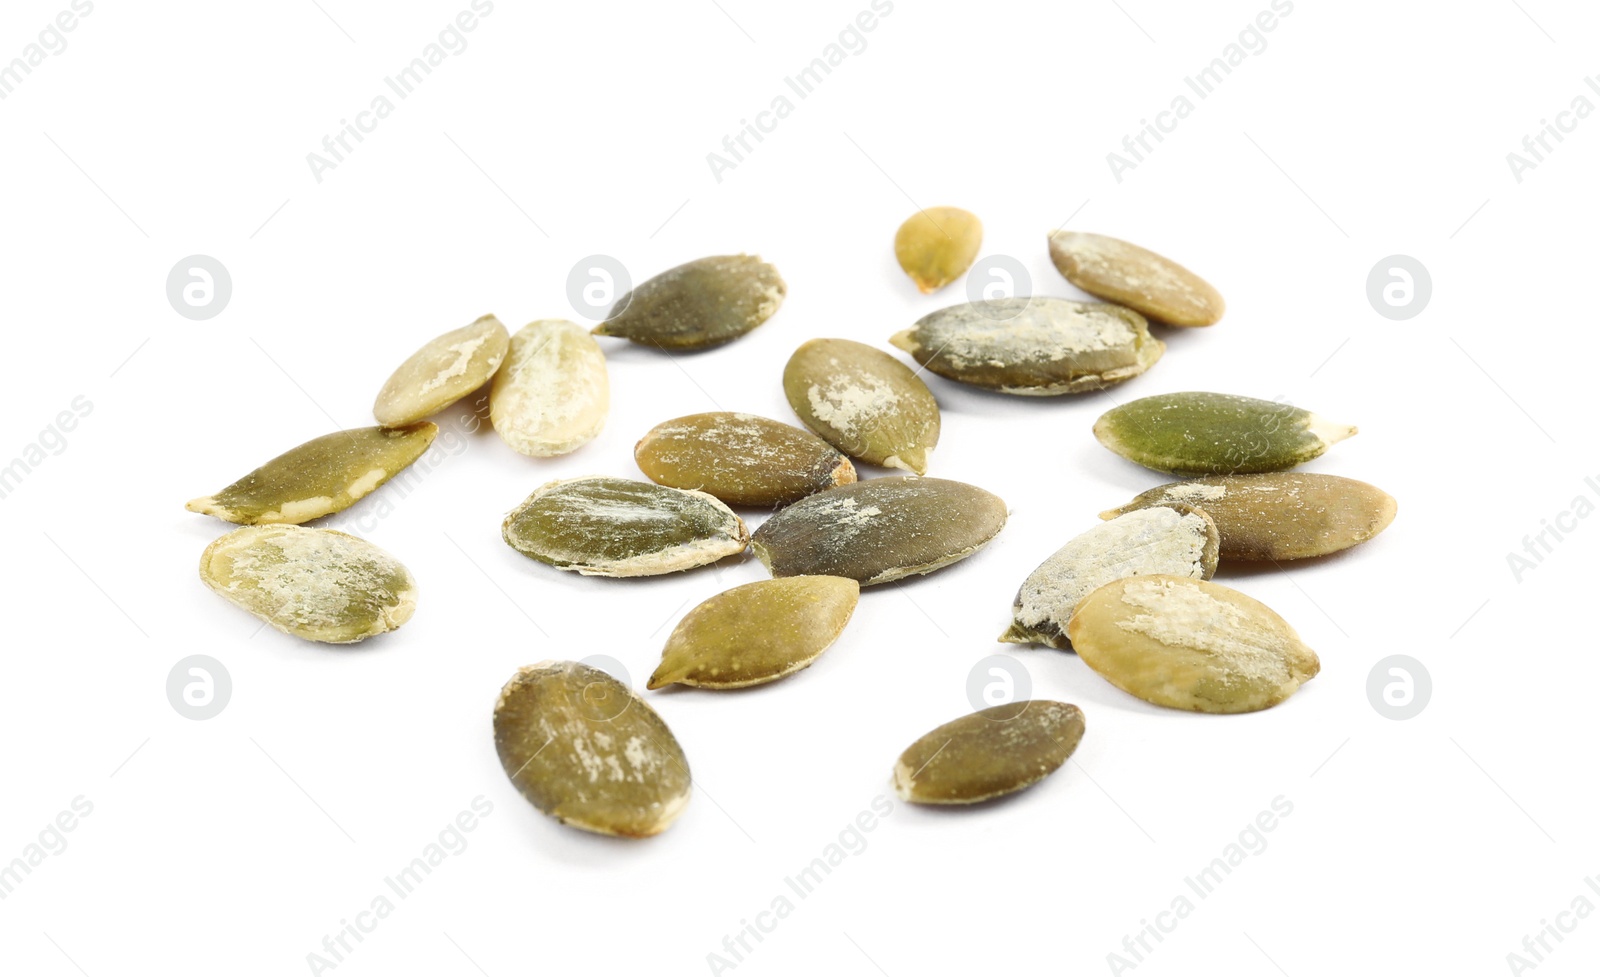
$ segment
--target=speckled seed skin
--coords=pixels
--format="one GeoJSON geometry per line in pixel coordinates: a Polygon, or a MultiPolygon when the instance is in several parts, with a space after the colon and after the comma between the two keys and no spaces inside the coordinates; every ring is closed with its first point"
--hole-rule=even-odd
{"type": "Polygon", "coordinates": [[[1182,504],[1173,503],[1129,512],[1078,535],[1041,564],[1022,584],[1013,602],[1013,623],[998,641],[1023,644],[1040,644],[1063,650],[1072,649],[1065,632],[1066,623],[1082,599],[1102,585],[1130,576],[1155,573],[1210,580],[1218,563],[1219,535],[1217,526],[1206,513],[1182,504]]]}
{"type": "Polygon", "coordinates": [[[214,540],[201,555],[200,578],[211,590],[285,634],[316,642],[349,644],[398,628],[413,616],[418,585],[406,567],[385,551],[364,540],[336,531],[289,525],[243,527],[214,540]]]}
{"type": "Polygon", "coordinates": [[[609,381],[603,352],[582,327],[566,320],[539,320],[526,325],[512,338],[506,363],[495,376],[490,395],[490,422],[504,441],[519,453],[534,457],[549,457],[567,454],[593,439],[602,430],[609,411],[609,381]]]}
{"type": "Polygon", "coordinates": [[[890,343],[909,353],[927,369],[945,378],[1009,394],[1047,396],[1088,392],[1122,383],[1144,372],[1163,355],[1165,344],[1150,336],[1143,316],[1119,306],[1035,296],[1006,298],[953,306],[924,316],[911,328],[893,336],[890,343]]]}
{"type": "Polygon", "coordinates": [[[976,553],[1003,529],[1008,513],[1003,500],[973,485],[941,479],[895,476],[854,483],[813,495],[774,514],[752,537],[753,550],[775,578],[810,574],[848,577],[868,586],[940,569],[976,553]]]}
{"type": "Polygon", "coordinates": [[[683,750],[663,720],[643,699],[605,672],[577,662],[544,662],[521,669],[502,689],[494,711],[494,740],[501,765],[517,789],[537,810],[575,828],[606,835],[636,838],[655,836],[671,825],[687,806],[693,784],[683,750]]]}
{"type": "Polygon", "coordinates": [[[617,301],[608,319],[593,330],[596,335],[623,337],[639,344],[676,352],[711,348],[732,341],[759,326],[776,312],[785,297],[787,287],[775,268],[753,255],[707,257],[681,265],[644,282],[617,301]]]}
{"type": "Polygon", "coordinates": [[[895,255],[900,266],[924,294],[934,292],[964,275],[978,255],[983,237],[982,223],[973,213],[957,207],[939,206],[920,211],[906,220],[897,231],[894,242],[895,255]]]}
{"type": "Polygon", "coordinates": [[[857,480],[852,463],[826,442],[807,431],[756,415],[731,412],[710,412],[683,417],[657,425],[635,446],[635,459],[641,470],[655,482],[670,487],[703,491],[730,505],[769,507],[785,506],[812,493],[857,480]]]}
{"type": "Polygon", "coordinates": [[[1075,751],[1086,729],[1083,713],[1077,706],[1048,700],[1029,700],[990,707],[949,722],[927,733],[905,750],[895,765],[893,781],[897,795],[907,802],[931,805],[959,805],[976,803],[1022,790],[1056,771],[1075,751]]]}
{"type": "Polygon", "coordinates": [[[1154,321],[1172,326],[1195,327],[1212,325],[1222,318],[1226,305],[1216,289],[1191,271],[1165,257],[1122,240],[1104,235],[1070,231],[1055,231],[1048,236],[1051,261],[1069,282],[1091,295],[1131,308],[1154,321]]]}
{"type": "Polygon", "coordinates": [[[1081,659],[1115,686],[1152,704],[1183,710],[1213,713],[1244,713],[1268,708],[1286,699],[1321,669],[1318,657],[1280,616],[1248,596],[1215,583],[1165,575],[1130,577],[1102,586],[1085,599],[1068,623],[1068,634],[1081,659]]]}
{"type": "Polygon", "coordinates": [[[493,315],[485,315],[469,325],[440,335],[420,348],[394,372],[377,395],[373,410],[375,419],[385,427],[398,427],[416,422],[434,414],[480,387],[494,375],[505,358],[509,344],[509,335],[503,324],[493,315]]]}
{"type": "Polygon", "coordinates": [[[1183,392],[1146,397],[1120,405],[1101,416],[1094,425],[1095,438],[1112,451],[1147,468],[1187,477],[1283,471],[1322,455],[1329,446],[1357,433],[1357,427],[1329,422],[1315,414],[1290,405],[1248,397],[1206,392],[1183,392]]]}
{"type": "Polygon", "coordinates": [[[796,350],[783,369],[783,393],[802,422],[838,450],[867,463],[922,474],[928,471],[928,454],[939,442],[939,404],[928,387],[909,367],[882,350],[847,339],[812,339],[796,350]]]}
{"type": "Polygon", "coordinates": [[[275,458],[213,495],[186,502],[186,509],[238,524],[299,524],[344,510],[392,478],[426,452],[437,434],[437,426],[428,421],[396,429],[370,427],[337,432],[311,440],[275,458]]]}

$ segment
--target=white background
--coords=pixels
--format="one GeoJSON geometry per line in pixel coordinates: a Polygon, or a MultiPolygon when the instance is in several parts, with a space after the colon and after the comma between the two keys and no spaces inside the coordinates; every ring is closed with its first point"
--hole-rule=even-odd
{"type": "MultiPolygon", "coordinates": [[[[784,893],[796,908],[730,972],[745,974],[1112,973],[1106,956],[1183,893],[1197,906],[1136,969],[1137,974],[1504,974],[1523,937],[1568,908],[1594,871],[1592,572],[1600,531],[1585,521],[1518,583],[1506,556],[1592,489],[1594,181],[1600,121],[1586,120],[1518,183],[1505,156],[1586,89],[1600,16],[1574,2],[1295,3],[1259,51],[1202,102],[1182,85],[1267,7],[1259,2],[938,3],[903,0],[804,102],[782,85],[854,20],[866,1],[496,4],[453,55],[319,183],[305,161],[468,3],[100,3],[0,105],[4,368],[0,463],[21,455],[79,394],[94,410],[1,504],[7,625],[0,661],[0,861],[10,861],[80,794],[94,810],[0,905],[1,970],[19,974],[292,974],[480,794],[494,809],[453,855],[337,966],[337,974],[711,973],[706,956],[784,893]],[[499,687],[519,666],[546,658],[617,657],[641,687],[672,624],[697,600],[765,575],[755,560],[645,582],[579,578],[527,561],[500,542],[500,517],[547,479],[634,474],[632,443],[661,419],[723,407],[792,420],[778,381],[785,358],[806,338],[838,335],[877,344],[965,291],[921,297],[893,263],[892,232],[919,206],[966,206],[985,221],[984,253],[1017,256],[1042,294],[1075,295],[1047,262],[1045,234],[1060,225],[1121,235],[1176,257],[1217,284],[1230,306],[1215,329],[1176,333],[1150,373],[1111,392],[1045,401],[989,395],[930,378],[945,420],[930,474],[980,484],[1010,503],[1008,528],[977,557],[917,582],[868,590],[844,638],[806,673],[744,694],[650,693],[691,758],[698,791],[672,830],[645,843],[590,837],[539,815],[512,790],[491,748],[490,712],[499,687]],[[346,650],[284,638],[207,592],[195,577],[199,551],[228,526],[182,509],[277,453],[331,429],[369,424],[371,398],[395,365],[426,339],[492,311],[513,328],[536,317],[574,317],[564,280],[583,255],[615,255],[639,281],[685,259],[760,252],[788,279],[790,299],[770,322],[728,348],[678,359],[606,339],[614,402],[604,434],[568,458],[527,460],[486,432],[468,438],[384,519],[372,518],[384,491],[324,524],[362,534],[407,562],[424,588],[416,617],[400,632],[346,650]],[[1019,580],[1103,510],[1165,480],[1109,454],[1089,434],[1098,414],[1131,397],[1190,388],[1279,397],[1362,429],[1307,468],[1369,480],[1399,498],[1400,517],[1376,542],[1316,564],[1218,573],[1287,617],[1321,656],[1323,673],[1279,709],[1233,718],[1164,712],[1114,690],[1068,653],[994,645],[1019,580]],[[1089,730],[1072,763],[1026,795],[974,811],[895,809],[807,900],[783,886],[881,793],[901,748],[967,709],[968,670],[997,651],[1025,663],[1036,694],[1081,704],[1089,730]],[[164,695],[168,669],[188,654],[214,655],[233,675],[233,701],[209,722],[180,717],[164,695]],[[232,271],[232,302],[209,322],[178,317],[163,290],[170,268],[190,254],[214,255],[232,271]],[[1373,664],[1397,652],[1421,659],[1433,677],[1433,701],[1409,722],[1380,717],[1365,691],[1373,664]],[[1420,317],[1394,323],[1368,305],[1368,270],[1396,252],[1430,268],[1434,297],[1420,317]],[[1183,886],[1280,794],[1294,809],[1208,900],[1183,886]],[[1148,160],[1116,181],[1105,155],[1180,93],[1198,104],[1148,160]],[[705,156],[781,93],[795,111],[719,184],[705,156]]],[[[18,56],[66,3],[11,0],[0,14],[0,61],[18,56]]],[[[1589,974],[1600,957],[1600,921],[1588,917],[1548,955],[1538,974],[1589,974]]]]}

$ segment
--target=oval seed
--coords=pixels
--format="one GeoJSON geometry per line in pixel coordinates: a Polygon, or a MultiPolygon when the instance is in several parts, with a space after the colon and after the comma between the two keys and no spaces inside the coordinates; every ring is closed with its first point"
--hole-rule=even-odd
{"type": "Polygon", "coordinates": [[[1104,413],[1093,426],[1095,435],[1108,449],[1147,468],[1184,476],[1259,473],[1285,470],[1321,455],[1329,446],[1357,433],[1356,427],[1332,423],[1312,413],[1291,405],[1235,395],[1201,392],[1185,392],[1151,396],[1126,403],[1104,413]]]}
{"type": "Polygon", "coordinates": [[[509,333],[494,315],[485,315],[469,325],[440,335],[415,352],[393,373],[378,394],[373,409],[376,420],[385,427],[398,427],[426,418],[482,386],[497,372],[508,350],[509,333]]]}
{"type": "Polygon", "coordinates": [[[855,470],[848,459],[823,440],[806,431],[759,416],[730,412],[712,412],[683,417],[657,425],[635,446],[635,458],[641,470],[655,482],[672,487],[701,490],[731,505],[770,507],[786,505],[815,492],[857,480],[855,470]]]}
{"type": "Polygon", "coordinates": [[[924,382],[902,363],[879,349],[846,339],[813,339],[800,346],[786,364],[782,382],[789,404],[806,425],[845,454],[869,463],[924,474],[927,469],[927,453],[938,443],[941,415],[936,401],[924,382]]]}
{"type": "Polygon", "coordinates": [[[911,328],[895,335],[890,342],[909,353],[928,370],[952,380],[1011,394],[1044,396],[1086,392],[1112,386],[1142,373],[1160,358],[1166,345],[1150,336],[1144,317],[1121,306],[1035,296],[1006,298],[953,306],[924,316],[911,328]]]}
{"type": "Polygon", "coordinates": [[[1129,307],[1154,321],[1173,326],[1210,326],[1222,317],[1225,305],[1221,295],[1210,284],[1182,266],[1158,254],[1116,238],[1083,232],[1057,231],[1048,236],[1051,261],[1069,282],[1091,295],[1129,307]]]}
{"type": "Polygon", "coordinates": [[[601,476],[551,482],[536,490],[504,519],[502,530],[504,541],[524,555],[556,567],[586,575],[625,577],[661,574],[698,567],[744,551],[750,535],[743,521],[718,500],[707,494],[664,487],[649,482],[601,476]]]}
{"type": "Polygon", "coordinates": [[[1260,710],[1283,701],[1321,669],[1317,656],[1285,621],[1266,606],[1238,592],[1214,583],[1160,574],[1126,578],[1098,588],[1083,601],[1068,623],[1068,636],[1081,659],[1110,683],[1150,703],[1173,708],[1210,713],[1239,713],[1260,710]]]}
{"type": "Polygon", "coordinates": [[[649,837],[664,831],[682,813],[691,793],[691,776],[683,750],[659,714],[626,686],[601,670],[576,662],[544,662],[521,669],[502,689],[493,714],[495,746],[503,769],[521,794],[539,811],[579,829],[612,836],[649,837]]]}
{"type": "Polygon", "coordinates": [[[439,428],[429,421],[395,429],[372,427],[342,431],[316,438],[281,454],[215,494],[186,502],[186,509],[239,524],[302,523],[346,509],[409,466],[431,446],[439,428]]]}
{"type": "Polygon", "coordinates": [[[490,420],[497,433],[518,453],[535,457],[550,457],[569,453],[594,438],[604,426],[609,408],[609,383],[604,356],[597,343],[578,325],[563,319],[539,320],[524,326],[511,340],[507,362],[495,376],[490,394],[490,420]]]}
{"type": "Polygon", "coordinates": [[[1060,767],[1073,754],[1085,731],[1084,715],[1077,706],[1048,700],[1028,700],[989,707],[940,726],[920,738],[902,753],[894,768],[893,780],[898,797],[908,802],[935,805],[972,804],[1015,792],[1037,783],[1060,767]]]}
{"type": "Polygon", "coordinates": [[[214,540],[203,552],[200,563],[200,578],[213,591],[281,632],[310,641],[341,644],[357,642],[399,627],[413,616],[418,585],[407,568],[387,552],[362,539],[336,531],[291,525],[245,526],[214,540]]]}
{"type": "Polygon", "coordinates": [[[865,586],[893,581],[914,574],[926,574],[970,556],[989,542],[1004,526],[1008,512],[1003,500],[973,485],[941,479],[895,476],[841,486],[806,498],[776,513],[759,528],[751,540],[756,555],[774,576],[823,575],[850,577],[865,586]]]}
{"type": "Polygon", "coordinates": [[[650,690],[674,683],[706,689],[736,689],[775,681],[809,666],[838,638],[857,605],[860,588],[855,580],[830,576],[796,576],[742,585],[715,596],[697,606],[678,624],[666,643],[661,662],[646,685],[650,690]]]}
{"type": "Polygon", "coordinates": [[[997,641],[1025,644],[1034,643],[1064,650],[1072,648],[1065,633],[1066,623],[1082,599],[1102,585],[1133,575],[1156,573],[1210,580],[1218,563],[1219,528],[1205,512],[1175,503],[1129,512],[1078,535],[1041,564],[1022,584],[1013,603],[1013,624],[997,641]]]}
{"type": "Polygon", "coordinates": [[[707,257],[686,263],[649,279],[616,302],[608,319],[592,331],[597,335],[623,337],[639,344],[670,350],[698,350],[724,344],[756,328],[776,312],[786,294],[786,285],[774,267],[753,255],[707,257]]]}
{"type": "Polygon", "coordinates": [[[923,294],[930,293],[961,277],[970,267],[978,254],[982,239],[982,223],[975,215],[961,208],[942,206],[921,211],[907,219],[898,229],[894,241],[895,258],[923,294]]]}

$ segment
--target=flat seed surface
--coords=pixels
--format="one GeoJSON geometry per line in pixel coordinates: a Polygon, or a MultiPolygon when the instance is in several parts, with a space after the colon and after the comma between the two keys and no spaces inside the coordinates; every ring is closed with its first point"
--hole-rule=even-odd
{"type": "Polygon", "coordinates": [[[938,405],[927,385],[909,368],[889,354],[868,345],[844,339],[813,339],[800,346],[787,363],[783,375],[784,392],[791,406],[806,425],[845,454],[869,463],[924,474],[927,469],[927,455],[939,440],[941,418],[938,405]]]}
{"type": "Polygon", "coordinates": [[[775,268],[754,255],[704,257],[677,267],[651,278],[618,300],[607,320],[593,330],[596,335],[623,337],[639,344],[670,350],[698,350],[730,342],[762,324],[780,307],[787,287],[775,268]]]}
{"type": "Polygon", "coordinates": [[[502,689],[494,711],[494,740],[502,766],[514,785],[536,809],[570,826],[601,834],[628,837],[649,837],[664,831],[681,814],[691,795],[691,777],[684,751],[663,720],[643,699],[605,672],[577,662],[544,662],[521,669],[502,689]]]}
{"type": "Polygon", "coordinates": [[[1085,731],[1085,719],[1078,706],[1046,700],[1029,700],[990,707],[949,722],[924,735],[904,751],[895,765],[893,780],[898,797],[909,802],[934,805],[972,804],[1022,790],[1054,772],[1073,754],[1085,731]]]}
{"type": "Polygon", "coordinates": [[[656,426],[635,445],[635,459],[641,470],[655,482],[672,487],[703,491],[731,505],[770,507],[786,505],[815,492],[857,480],[854,466],[836,449],[810,432],[760,416],[730,412],[710,412],[678,418],[656,426]]]}
{"type": "Polygon", "coordinates": [[[239,524],[302,523],[346,509],[410,465],[430,447],[439,429],[432,422],[420,422],[400,429],[369,427],[337,432],[311,440],[280,455],[211,496],[195,499],[186,504],[186,509],[239,524]]]}
{"type": "Polygon", "coordinates": [[[901,267],[924,294],[932,292],[959,278],[970,268],[980,249],[983,233],[981,221],[974,214],[961,208],[941,206],[920,211],[906,220],[897,231],[894,242],[895,255],[901,267]]]}
{"type": "Polygon", "coordinates": [[[485,315],[471,324],[436,337],[414,353],[394,372],[377,395],[373,410],[375,419],[385,427],[399,427],[424,419],[479,388],[495,374],[507,353],[510,336],[502,323],[493,315],[485,315]]]}
{"type": "Polygon", "coordinates": [[[1320,456],[1329,446],[1358,432],[1354,426],[1332,423],[1311,412],[1286,404],[1235,395],[1204,392],[1185,392],[1158,395],[1131,401],[1104,413],[1094,425],[1094,433],[1103,445],[1125,458],[1155,470],[1185,476],[1262,473],[1285,470],[1320,456]]]}
{"type": "Polygon", "coordinates": [[[1226,307],[1220,294],[1210,284],[1176,262],[1128,242],[1104,235],[1070,231],[1056,231],[1049,235],[1049,250],[1053,263],[1068,281],[1089,294],[1131,308],[1152,320],[1173,326],[1209,326],[1220,320],[1226,307]]]}
{"type": "Polygon", "coordinates": [[[281,632],[307,640],[328,643],[352,643],[400,627],[413,615],[418,585],[406,567],[387,552],[362,539],[336,531],[289,525],[243,527],[214,540],[202,554],[199,571],[202,581],[213,591],[281,632]]]}
{"type": "Polygon", "coordinates": [[[1281,702],[1320,671],[1319,659],[1284,620],[1264,605],[1241,593],[1214,583],[1163,574],[1126,578],[1098,588],[1082,602],[1068,624],[1068,636],[1081,659],[1110,683],[1148,702],[1172,708],[1211,713],[1241,713],[1263,709],[1281,702]]]}
{"type": "Polygon", "coordinates": [[[609,410],[609,382],[604,356],[598,344],[581,326],[563,319],[539,320],[524,326],[511,340],[507,360],[494,379],[490,395],[490,419],[497,433],[518,453],[536,457],[549,457],[569,453],[594,438],[604,426],[609,410]]]}

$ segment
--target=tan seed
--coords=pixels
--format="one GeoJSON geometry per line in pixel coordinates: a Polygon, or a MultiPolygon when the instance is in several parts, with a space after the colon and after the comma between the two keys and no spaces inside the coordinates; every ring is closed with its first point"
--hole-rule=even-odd
{"type": "Polygon", "coordinates": [[[635,446],[635,458],[641,470],[656,483],[673,487],[703,491],[730,505],[769,507],[786,505],[815,492],[857,480],[852,463],[825,441],[804,430],[759,416],[730,412],[714,412],[687,416],[657,425],[635,446]]]}
{"type": "Polygon", "coordinates": [[[938,404],[924,382],[909,368],[889,354],[864,344],[844,339],[812,339],[797,349],[786,365],[783,376],[784,392],[792,408],[807,426],[845,454],[868,463],[925,474],[928,454],[939,440],[941,419],[938,404]]]}
{"type": "Polygon", "coordinates": [[[1049,237],[1049,250],[1054,265],[1072,284],[1094,296],[1129,307],[1155,321],[1173,326],[1210,326],[1222,317],[1225,306],[1221,295],[1210,284],[1174,261],[1125,241],[1103,235],[1069,231],[1055,231],[1049,237]]]}
{"type": "Polygon", "coordinates": [[[1030,700],[989,707],[945,724],[924,735],[906,749],[895,765],[893,780],[898,797],[909,802],[932,805],[956,805],[976,803],[1022,790],[1054,772],[1073,754],[1085,731],[1085,719],[1078,706],[1046,700],[1030,700]]]}
{"type": "Polygon", "coordinates": [[[896,232],[894,248],[897,261],[924,294],[933,292],[959,278],[970,268],[980,249],[983,233],[981,221],[973,214],[961,208],[942,206],[921,211],[907,219],[896,232]]]}
{"type": "Polygon", "coordinates": [[[398,427],[421,420],[439,411],[482,386],[497,372],[507,352],[510,336],[495,315],[485,315],[469,325],[436,337],[408,358],[390,377],[378,394],[373,410],[376,421],[387,427],[398,427]]]}
{"type": "Polygon", "coordinates": [[[512,337],[507,361],[495,377],[490,395],[490,421],[505,442],[521,454],[537,457],[549,457],[569,453],[594,438],[604,426],[609,408],[609,383],[603,351],[581,326],[569,321],[556,319],[531,322],[512,337]]]}

